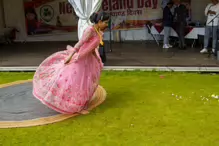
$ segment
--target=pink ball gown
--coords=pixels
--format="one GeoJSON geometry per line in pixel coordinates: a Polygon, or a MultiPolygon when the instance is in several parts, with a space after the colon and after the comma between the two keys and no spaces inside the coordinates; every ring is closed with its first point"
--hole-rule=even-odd
{"type": "Polygon", "coordinates": [[[93,27],[92,25],[85,30],[81,40],[73,47],[68,46],[66,50],[55,53],[43,61],[37,69],[34,76],[33,81],[33,95],[38,99],[44,104],[56,111],[65,114],[70,114],[79,112],[84,109],[91,100],[98,86],[99,82],[100,75],[103,65],[98,59],[100,59],[98,49],[100,42],[100,37],[93,27]],[[78,51],[73,55],[72,59],[69,64],[64,64],[65,61],[74,50],[78,51]]]}

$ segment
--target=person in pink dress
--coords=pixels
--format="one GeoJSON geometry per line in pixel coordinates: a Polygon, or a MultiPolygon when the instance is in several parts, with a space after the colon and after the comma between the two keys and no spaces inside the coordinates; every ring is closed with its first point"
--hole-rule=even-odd
{"type": "Polygon", "coordinates": [[[100,58],[98,50],[100,44],[103,44],[102,32],[107,28],[110,17],[108,13],[101,12],[99,13],[95,13],[90,17],[90,21],[95,25],[90,26],[85,30],[81,39],[74,47],[68,45],[66,50],[58,52],[53,54],[43,61],[37,69],[34,76],[33,81],[33,95],[38,99],[44,104],[50,108],[58,112],[65,114],[71,114],[76,113],[85,114],[89,113],[86,109],[90,102],[97,88],[99,83],[100,75],[103,65],[100,58]]]}

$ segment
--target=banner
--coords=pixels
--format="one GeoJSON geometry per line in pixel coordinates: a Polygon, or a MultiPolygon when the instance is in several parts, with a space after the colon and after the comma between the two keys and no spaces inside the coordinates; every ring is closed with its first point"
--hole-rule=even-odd
{"type": "Polygon", "coordinates": [[[77,25],[78,19],[74,11],[74,10],[70,4],[67,0],[31,0],[33,1],[24,2],[26,25],[28,35],[40,34],[44,34],[62,32],[68,32],[77,31],[77,25]]]}
{"type": "MultiPolygon", "coordinates": [[[[78,18],[75,13],[70,3],[66,0],[29,0],[24,2],[25,14],[26,22],[26,26],[28,35],[41,34],[45,34],[65,32],[70,32],[77,31],[77,26],[78,18]]],[[[104,11],[110,13],[112,17],[111,18],[111,28],[115,30],[118,29],[132,29],[145,27],[148,22],[161,22],[162,18],[163,9],[162,9],[169,0],[103,0],[102,7],[100,11],[104,11]]],[[[185,4],[188,9],[188,19],[191,19],[190,0],[180,0],[185,4]]]]}
{"type": "Polygon", "coordinates": [[[112,29],[128,29],[135,28],[144,27],[147,22],[160,20],[162,19],[162,15],[161,0],[103,0],[102,6],[102,10],[110,13],[112,17],[112,29]]]}
{"type": "MultiPolygon", "coordinates": [[[[162,22],[163,13],[163,9],[170,0],[103,0],[102,6],[102,10],[110,13],[112,17],[110,18],[112,19],[111,23],[111,28],[115,30],[118,29],[131,29],[144,27],[148,23],[162,22]]],[[[187,11],[187,20],[191,22],[191,0],[181,0],[182,4],[186,5],[187,11]]],[[[172,10],[174,13],[174,6],[172,10]]]]}

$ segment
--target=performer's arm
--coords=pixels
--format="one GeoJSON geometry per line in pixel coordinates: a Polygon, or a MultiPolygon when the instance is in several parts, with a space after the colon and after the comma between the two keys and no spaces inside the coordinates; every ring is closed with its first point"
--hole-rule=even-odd
{"type": "Polygon", "coordinates": [[[96,49],[92,52],[96,59],[97,59],[99,63],[102,63],[102,60],[97,56],[96,49]]]}
{"type": "Polygon", "coordinates": [[[84,31],[83,38],[82,36],[81,40],[77,41],[79,42],[75,44],[74,48],[76,48],[77,52],[79,50],[82,45],[92,37],[91,29],[93,28],[90,27],[88,28],[84,31]]]}
{"type": "Polygon", "coordinates": [[[78,57],[75,59],[77,60],[82,58],[90,54],[91,53],[93,53],[98,46],[100,42],[99,43],[99,39],[94,39],[93,41],[89,42],[89,43],[85,49],[79,51],[81,52],[78,53],[78,57]]]}
{"type": "Polygon", "coordinates": [[[86,42],[92,37],[91,28],[87,28],[84,32],[84,35],[83,36],[74,47],[73,51],[66,61],[65,60],[65,64],[69,63],[71,60],[73,56],[76,52],[78,52],[82,45],[86,42]]]}

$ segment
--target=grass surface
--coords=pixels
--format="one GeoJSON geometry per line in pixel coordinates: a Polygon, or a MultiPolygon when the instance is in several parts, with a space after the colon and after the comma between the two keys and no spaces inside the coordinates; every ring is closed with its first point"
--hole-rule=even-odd
{"type": "MultiPolygon", "coordinates": [[[[101,79],[101,83],[108,92],[107,99],[103,104],[94,110],[88,115],[80,116],[58,123],[45,126],[13,129],[0,129],[0,145],[7,146],[7,145],[38,146],[98,146],[117,146],[121,145],[128,146],[213,146],[219,146],[219,100],[208,96],[212,94],[219,94],[219,75],[204,75],[198,74],[176,73],[140,72],[104,72],[101,79]]],[[[34,75],[31,73],[0,73],[0,84],[18,80],[30,79],[34,75]]]]}

